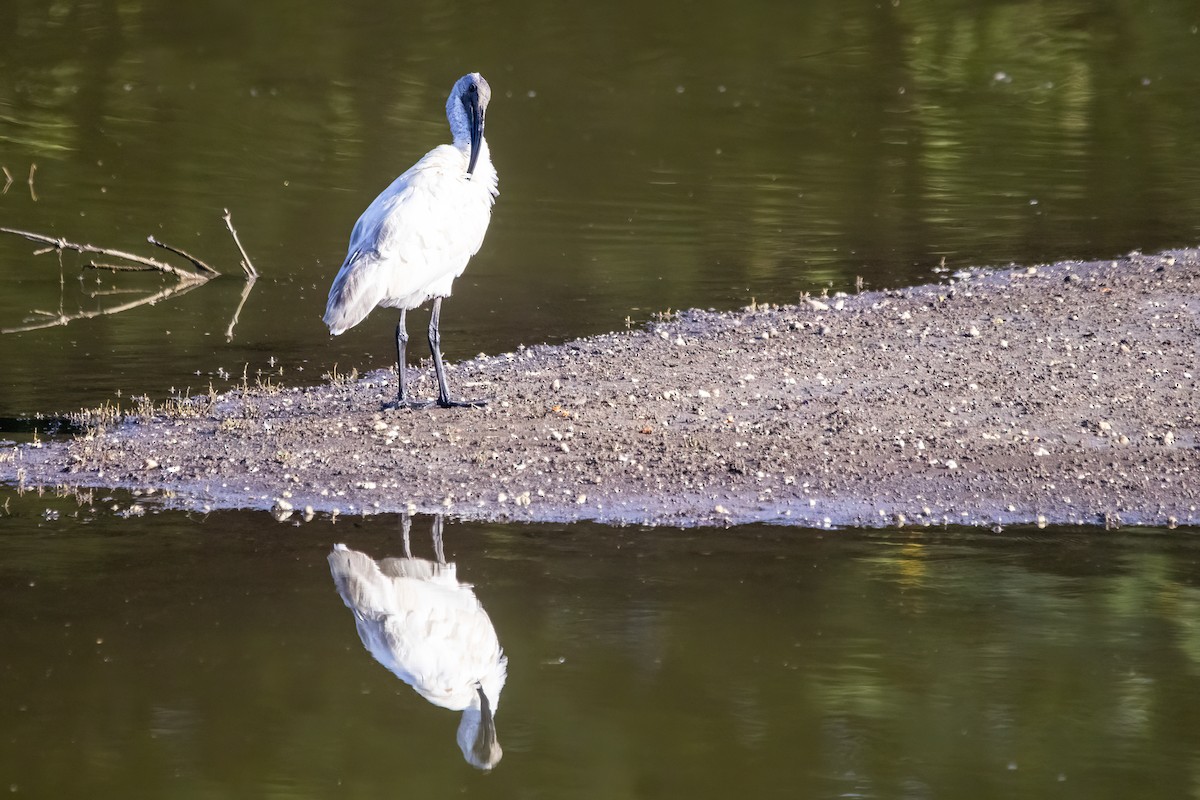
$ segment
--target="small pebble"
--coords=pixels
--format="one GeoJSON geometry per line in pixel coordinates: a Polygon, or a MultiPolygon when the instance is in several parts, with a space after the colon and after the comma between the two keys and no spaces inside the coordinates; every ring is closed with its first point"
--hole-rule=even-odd
{"type": "Polygon", "coordinates": [[[277,521],[282,522],[290,518],[293,512],[293,507],[291,503],[282,498],[277,498],[274,502],[271,512],[274,517],[277,521]]]}

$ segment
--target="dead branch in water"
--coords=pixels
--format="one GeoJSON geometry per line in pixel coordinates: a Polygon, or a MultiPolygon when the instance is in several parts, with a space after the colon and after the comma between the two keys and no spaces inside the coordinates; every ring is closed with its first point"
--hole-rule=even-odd
{"type": "MultiPolygon", "coordinates": [[[[60,264],[60,294],[64,285],[61,272],[63,250],[71,250],[82,254],[117,259],[125,263],[104,263],[94,260],[87,261],[84,267],[115,272],[142,272],[155,271],[175,277],[178,283],[135,301],[106,309],[68,314],[63,311],[60,297],[60,310],[56,313],[34,310],[34,314],[43,317],[41,321],[16,327],[0,329],[0,333],[14,333],[65,325],[75,320],[113,314],[143,305],[151,305],[195,287],[222,274],[212,266],[184,250],[149,236],[146,241],[189,261],[195,270],[184,269],[157,259],[128,252],[17,229],[0,227],[0,232],[20,236],[43,246],[35,251],[34,256],[56,251],[60,264]]],[[[233,226],[229,210],[225,209],[223,218],[242,257],[241,265],[245,276],[246,286],[226,332],[227,339],[231,340],[238,318],[258,275],[233,226]]],[[[32,164],[29,179],[31,194],[36,166],[32,164]]],[[[13,181],[7,168],[2,168],[10,186],[13,181]]]]}
{"type": "Polygon", "coordinates": [[[238,305],[233,314],[226,332],[226,340],[231,342],[234,337],[234,331],[243,308],[257,279],[258,274],[242,244],[231,219],[231,212],[225,208],[223,218],[234,242],[242,256],[241,265],[245,274],[246,285],[243,291],[238,305]]]}
{"type": "Polygon", "coordinates": [[[14,181],[12,175],[6,166],[2,166],[0,169],[2,169],[6,180],[5,186],[3,188],[2,194],[6,194],[14,181]]]}
{"type": "Polygon", "coordinates": [[[37,163],[31,163],[27,181],[29,188],[31,197],[34,202],[39,201],[34,187],[34,177],[37,170],[37,163]]]}
{"type": "MultiPolygon", "coordinates": [[[[21,236],[32,241],[47,245],[54,250],[71,250],[81,253],[117,258],[139,265],[146,269],[155,270],[172,275],[185,282],[204,282],[211,276],[182,269],[158,260],[123,251],[101,247],[85,243],[75,243],[63,238],[57,238],[31,232],[4,227],[0,227],[0,232],[21,236]]],[[[102,268],[107,269],[111,267],[88,264],[94,268],[102,268]]],[[[39,250],[39,254],[48,250],[39,250]]]]}
{"type": "Polygon", "coordinates": [[[245,250],[231,221],[231,214],[228,209],[224,209],[224,219],[234,241],[242,256],[242,260],[241,265],[246,274],[246,279],[252,282],[257,279],[258,274],[245,250]]]}
{"type": "Polygon", "coordinates": [[[154,245],[172,252],[193,263],[200,271],[205,272],[213,276],[221,275],[217,270],[198,258],[181,249],[160,241],[152,235],[147,237],[147,241],[154,245]]]}

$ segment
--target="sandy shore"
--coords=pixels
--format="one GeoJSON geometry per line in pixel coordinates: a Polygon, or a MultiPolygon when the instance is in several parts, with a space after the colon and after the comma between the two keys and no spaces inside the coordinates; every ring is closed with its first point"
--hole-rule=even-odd
{"type": "MultiPolygon", "coordinates": [[[[150,490],[188,508],[248,507],[350,514],[416,509],[478,519],[705,525],[765,522],[810,526],[1055,523],[1200,525],[1200,443],[1197,438],[1200,319],[1200,251],[960,274],[947,283],[724,313],[693,311],[643,329],[456,363],[449,373],[456,393],[493,400],[486,409],[383,410],[396,391],[394,370],[308,388],[254,389],[177,404],[166,412],[127,419],[69,442],[17,448],[0,455],[0,480],[13,483],[150,490]]],[[[435,394],[427,362],[414,386],[417,395],[435,394]]]]}

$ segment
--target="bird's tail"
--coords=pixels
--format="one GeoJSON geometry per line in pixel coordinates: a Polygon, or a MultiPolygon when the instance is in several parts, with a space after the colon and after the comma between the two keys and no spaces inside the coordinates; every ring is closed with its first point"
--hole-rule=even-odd
{"type": "Polygon", "coordinates": [[[380,619],[392,612],[394,603],[391,594],[391,581],[380,573],[377,563],[367,555],[338,544],[328,556],[328,561],[336,587],[344,602],[361,619],[380,619]]]}
{"type": "Polygon", "coordinates": [[[356,251],[348,258],[336,277],[330,290],[323,320],[330,330],[331,335],[338,335],[355,326],[364,319],[382,298],[385,290],[383,273],[378,260],[360,252],[356,251]]]}

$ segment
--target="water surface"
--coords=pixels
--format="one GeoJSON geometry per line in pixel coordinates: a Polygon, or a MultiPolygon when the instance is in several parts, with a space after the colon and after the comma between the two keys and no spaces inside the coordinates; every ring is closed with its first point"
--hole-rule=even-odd
{"type": "MultiPolygon", "coordinates": [[[[458,714],[431,705],[378,664],[363,647],[325,563],[335,541],[379,558],[403,555],[399,521],[392,516],[280,525],[264,513],[155,513],[125,521],[130,497],[98,498],[104,511],[29,495],[10,498],[0,545],[0,603],[5,647],[0,658],[0,780],[18,796],[455,796],[464,793],[503,797],[1188,797],[1200,790],[1200,719],[1193,699],[1200,688],[1198,551],[1192,535],[1059,531],[836,533],[758,528],[720,532],[447,524],[445,550],[489,614],[510,662],[497,724],[503,757],[490,774],[469,767],[455,743],[458,714]]],[[[413,554],[432,559],[428,518],[415,520],[413,554]]]]}
{"type": "MultiPolygon", "coordinates": [[[[801,292],[914,283],[936,279],[940,265],[1007,264],[1195,244],[1200,237],[1200,39],[1194,3],[985,2],[662,4],[615,2],[584,8],[546,4],[350,2],[298,12],[291,4],[93,0],[69,4],[0,0],[7,45],[0,54],[0,161],[16,179],[0,199],[2,224],[122,248],[141,248],[148,233],[195,252],[233,276],[241,272],[220,215],[228,207],[263,277],[245,304],[231,342],[225,336],[243,287],[235,276],[151,307],[1,339],[0,418],[68,410],[145,393],[197,392],[268,372],[289,382],[316,382],[330,367],[372,369],[392,360],[393,312],[382,312],[332,342],[319,320],[356,216],[391,179],[447,135],[443,106],[453,79],[473,68],[485,73],[495,90],[486,130],[501,178],[492,231],[446,306],[444,347],[452,359],[619,328],[668,309],[795,301],[801,292]],[[35,202],[25,181],[33,163],[35,202]]],[[[162,286],[158,279],[80,273],[78,257],[67,257],[62,278],[53,253],[35,258],[27,241],[0,236],[0,328],[17,327],[37,310],[92,311],[162,286]]]]}

